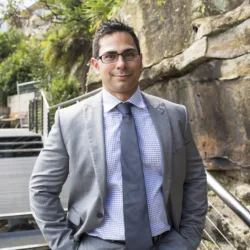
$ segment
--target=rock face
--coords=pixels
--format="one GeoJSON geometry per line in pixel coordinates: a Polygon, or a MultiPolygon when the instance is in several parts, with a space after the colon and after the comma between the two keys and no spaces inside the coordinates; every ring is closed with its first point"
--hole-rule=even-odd
{"type": "Polygon", "coordinates": [[[144,56],[144,67],[148,67],[161,61],[165,57],[172,57],[180,53],[191,45],[192,28],[191,27],[191,9],[190,0],[180,0],[176,1],[172,0],[165,1],[141,0],[127,0],[124,5],[123,8],[120,12],[120,18],[126,22],[133,25],[133,26],[137,32],[139,40],[141,41],[141,45],[144,56]]]}
{"type": "Polygon", "coordinates": [[[250,192],[249,185],[247,184],[244,184],[240,185],[236,187],[236,191],[235,192],[238,197],[242,200],[248,204],[250,203],[250,192]]]}
{"type": "MultiPolygon", "coordinates": [[[[194,137],[206,165],[209,169],[239,169],[249,178],[250,162],[250,36],[250,0],[234,0],[178,0],[159,1],[149,0],[125,0],[119,18],[134,27],[140,41],[144,60],[144,69],[141,76],[140,83],[141,89],[147,92],[187,106],[194,137]]],[[[90,72],[88,83],[89,90],[100,86],[100,79],[90,72]]]]}
{"type": "Polygon", "coordinates": [[[248,54],[233,59],[223,60],[212,60],[205,62],[198,66],[188,74],[177,78],[171,78],[166,81],[163,79],[154,84],[148,86],[145,91],[187,106],[190,114],[190,120],[194,136],[202,156],[207,167],[223,169],[242,168],[240,167],[249,168],[250,160],[250,146],[249,141],[250,123],[249,119],[250,115],[250,106],[248,105],[250,100],[250,86],[249,81],[250,63],[250,55],[248,54]]]}

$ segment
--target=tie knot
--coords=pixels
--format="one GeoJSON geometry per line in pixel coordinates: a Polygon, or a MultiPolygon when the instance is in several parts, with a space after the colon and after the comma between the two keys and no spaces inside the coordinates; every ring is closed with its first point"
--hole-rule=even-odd
{"type": "Polygon", "coordinates": [[[121,103],[117,105],[117,108],[119,112],[123,115],[131,114],[131,107],[133,104],[126,102],[125,103],[121,103]]]}

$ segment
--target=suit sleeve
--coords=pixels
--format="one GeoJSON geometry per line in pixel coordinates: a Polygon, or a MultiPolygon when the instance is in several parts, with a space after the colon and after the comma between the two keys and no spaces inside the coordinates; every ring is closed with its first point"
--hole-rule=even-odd
{"type": "Polygon", "coordinates": [[[187,112],[185,107],[186,115],[186,123],[184,135],[185,142],[186,156],[186,175],[183,187],[183,195],[182,214],[180,224],[180,233],[193,247],[189,249],[196,249],[200,242],[205,222],[205,219],[207,211],[207,181],[205,171],[201,157],[198,151],[194,141],[192,135],[187,112]]]}
{"type": "Polygon", "coordinates": [[[67,178],[69,170],[69,158],[65,148],[64,142],[61,134],[59,110],[57,111],[55,117],[55,122],[49,135],[45,146],[38,157],[31,176],[29,189],[30,195],[30,206],[34,217],[47,242],[52,250],[73,250],[77,249],[77,242],[74,242],[72,230],[68,226],[66,217],[59,196],[61,192],[63,184],[64,184],[67,178]]]}

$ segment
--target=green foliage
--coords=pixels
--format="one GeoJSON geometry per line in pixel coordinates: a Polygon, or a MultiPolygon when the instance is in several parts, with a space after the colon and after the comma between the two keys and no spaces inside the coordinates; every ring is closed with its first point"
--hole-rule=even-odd
{"type": "Polygon", "coordinates": [[[201,13],[203,15],[201,16],[206,16],[207,6],[207,0],[201,0],[199,4],[196,9],[196,11],[201,13]]]}
{"type": "Polygon", "coordinates": [[[22,33],[18,32],[15,30],[11,30],[11,31],[4,33],[0,32],[0,64],[2,60],[6,58],[17,49],[17,46],[21,41],[24,37],[22,33]]]}
{"type": "Polygon", "coordinates": [[[162,10],[164,10],[164,6],[166,3],[166,1],[161,0],[157,0],[159,1],[156,1],[156,5],[154,10],[153,13],[161,22],[165,22],[165,18],[164,18],[162,10]]]}
{"type": "Polygon", "coordinates": [[[166,4],[166,1],[160,0],[158,0],[157,3],[158,6],[161,7],[162,7],[163,4],[166,4]]]}
{"type": "Polygon", "coordinates": [[[117,8],[119,8],[122,2],[121,0],[94,0],[96,1],[91,0],[87,0],[81,5],[82,9],[82,13],[84,20],[86,20],[90,22],[90,30],[88,31],[92,32],[99,27],[101,23],[105,20],[110,18],[115,12],[117,8]]]}
{"type": "Polygon", "coordinates": [[[77,34],[77,33],[73,31],[69,31],[67,28],[63,27],[62,29],[57,31],[54,29],[52,33],[48,34],[42,43],[42,45],[44,48],[44,58],[47,64],[51,65],[55,65],[59,66],[63,68],[65,73],[70,74],[71,70],[85,57],[89,56],[91,52],[91,40],[90,36],[82,37],[81,33],[77,34]]]}
{"type": "MultiPolygon", "coordinates": [[[[123,0],[39,0],[41,8],[48,9],[51,13],[42,18],[53,23],[47,32],[43,34],[43,39],[37,40],[20,35],[15,31],[11,31],[5,34],[0,34],[0,92],[4,93],[7,95],[16,93],[16,82],[23,82],[33,80],[40,80],[40,88],[45,89],[49,95],[50,104],[56,104],[79,95],[81,89],[84,93],[85,84],[91,56],[93,34],[103,20],[111,18],[120,6],[123,0]]],[[[8,0],[7,11],[4,12],[4,19],[9,21],[12,26],[20,27],[20,17],[28,13],[18,10],[18,4],[23,0],[8,0]]]]}
{"type": "MultiPolygon", "coordinates": [[[[48,51],[54,51],[53,56],[56,60],[61,58],[65,61],[60,55],[56,55],[61,52],[66,53],[65,58],[73,58],[73,61],[77,61],[79,56],[85,56],[89,53],[91,45],[93,34],[103,20],[110,18],[117,8],[121,6],[122,0],[83,0],[85,1],[75,0],[70,1],[64,0],[40,0],[40,2],[49,7],[59,22],[59,24],[55,26],[53,30],[46,39],[49,47],[48,51]],[[72,57],[72,50],[74,55],[72,57]],[[82,49],[78,48],[82,46],[82,49]]],[[[69,64],[73,65],[71,60],[68,60],[69,64]]],[[[46,57],[47,59],[50,53],[47,52],[46,57]]]]}
{"type": "Polygon", "coordinates": [[[206,5],[204,4],[200,5],[197,9],[197,11],[203,14],[204,14],[206,9],[206,5]]]}
{"type": "Polygon", "coordinates": [[[120,6],[123,0],[86,0],[82,1],[78,0],[41,0],[39,1],[49,8],[57,21],[45,36],[42,45],[44,48],[44,58],[47,65],[55,66],[61,68],[64,75],[75,76],[81,81],[82,86],[82,90],[84,93],[87,74],[89,66],[89,61],[91,57],[93,33],[99,26],[102,21],[111,17],[120,6]]]}
{"type": "Polygon", "coordinates": [[[8,23],[14,27],[19,28],[21,28],[22,25],[20,17],[20,13],[19,4],[23,2],[22,0],[7,0],[6,10],[5,11],[1,10],[0,13],[1,14],[3,15],[3,20],[8,21],[8,23]]]}
{"type": "MultiPolygon", "coordinates": [[[[40,75],[40,72],[44,67],[41,55],[41,48],[38,47],[36,42],[30,40],[24,39],[24,35],[20,34],[17,39],[7,40],[10,42],[6,44],[6,37],[13,37],[12,31],[10,31],[1,36],[0,37],[0,44],[4,45],[8,51],[8,55],[3,53],[0,62],[0,92],[3,93],[6,97],[9,95],[16,94],[16,82],[24,82],[34,80],[36,76],[40,75]],[[23,36],[22,40],[18,39],[23,36]]],[[[2,100],[2,102],[6,102],[6,100],[2,100]]]]}
{"type": "Polygon", "coordinates": [[[80,95],[81,93],[80,89],[81,90],[79,81],[74,77],[67,78],[54,77],[50,83],[46,86],[46,90],[45,91],[48,98],[48,101],[50,105],[57,104],[63,101],[69,100],[80,95]]]}

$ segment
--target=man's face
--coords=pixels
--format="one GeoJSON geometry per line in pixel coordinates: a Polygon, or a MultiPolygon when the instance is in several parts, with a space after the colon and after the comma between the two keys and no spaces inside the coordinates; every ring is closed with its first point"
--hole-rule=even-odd
{"type": "MultiPolygon", "coordinates": [[[[125,61],[120,54],[117,61],[109,64],[105,64],[99,59],[92,58],[91,62],[95,69],[98,74],[100,74],[102,80],[103,86],[106,90],[121,100],[125,101],[125,100],[129,99],[136,90],[138,86],[138,81],[141,73],[142,65],[142,55],[139,55],[137,59],[130,61],[125,61]]],[[[119,54],[132,49],[137,51],[136,45],[135,45],[132,37],[129,33],[123,32],[116,32],[110,35],[106,35],[99,40],[99,56],[111,52],[116,52],[119,54]]]]}

